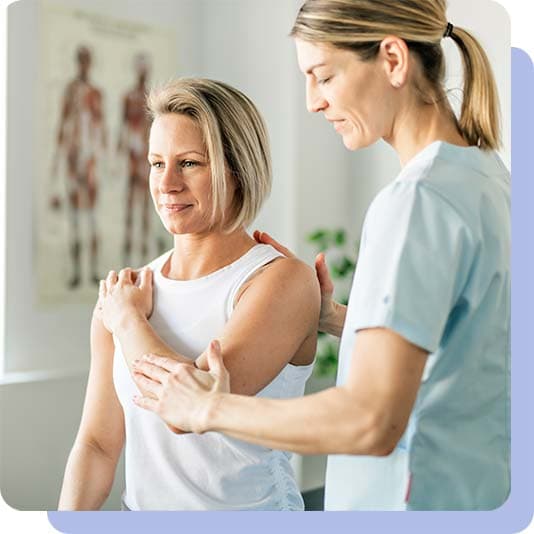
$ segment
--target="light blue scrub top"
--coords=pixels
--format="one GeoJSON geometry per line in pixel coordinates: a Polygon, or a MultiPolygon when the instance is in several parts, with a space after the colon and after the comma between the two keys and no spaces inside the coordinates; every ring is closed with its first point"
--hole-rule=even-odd
{"type": "Polygon", "coordinates": [[[508,497],[510,486],[510,395],[509,382],[510,360],[510,179],[508,171],[495,153],[435,141],[413,158],[394,181],[379,193],[369,208],[364,224],[359,257],[340,346],[338,384],[346,382],[357,331],[364,328],[387,327],[429,352],[420,388],[405,434],[392,454],[386,457],[332,455],[328,459],[325,500],[326,510],[484,510],[498,508],[508,497]]]}

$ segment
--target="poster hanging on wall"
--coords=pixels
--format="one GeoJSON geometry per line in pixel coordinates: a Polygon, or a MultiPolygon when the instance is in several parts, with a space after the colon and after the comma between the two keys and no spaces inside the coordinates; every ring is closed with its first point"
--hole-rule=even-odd
{"type": "Polygon", "coordinates": [[[117,270],[125,266],[139,267],[172,245],[153,209],[148,188],[147,139],[149,124],[145,109],[145,95],[151,86],[177,76],[176,37],[172,30],[105,16],[97,13],[57,4],[42,3],[40,80],[38,84],[39,118],[38,127],[39,169],[34,178],[34,263],[36,279],[36,300],[40,307],[56,307],[64,303],[96,301],[98,282],[111,269],[117,270]]]}

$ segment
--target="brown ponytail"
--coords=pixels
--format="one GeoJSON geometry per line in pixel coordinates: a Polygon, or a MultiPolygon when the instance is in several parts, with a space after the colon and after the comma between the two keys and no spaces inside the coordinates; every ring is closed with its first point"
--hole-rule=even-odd
{"type": "Polygon", "coordinates": [[[497,149],[500,145],[500,122],[498,96],[494,77],[486,54],[476,39],[468,32],[461,28],[454,27],[450,36],[459,47],[463,63],[464,77],[464,90],[459,126],[461,132],[470,145],[477,145],[484,149],[497,149]]]}
{"type": "Polygon", "coordinates": [[[405,40],[411,52],[419,58],[429,88],[435,93],[433,102],[447,101],[443,85],[445,71],[444,56],[441,42],[446,33],[459,45],[464,67],[464,94],[461,115],[457,123],[460,132],[468,143],[488,150],[500,147],[498,99],[494,78],[486,54],[475,38],[466,31],[448,24],[445,0],[306,0],[300,9],[290,35],[306,41],[324,43],[356,52],[363,61],[373,60],[378,53],[381,41],[388,35],[395,35],[405,40]]]}

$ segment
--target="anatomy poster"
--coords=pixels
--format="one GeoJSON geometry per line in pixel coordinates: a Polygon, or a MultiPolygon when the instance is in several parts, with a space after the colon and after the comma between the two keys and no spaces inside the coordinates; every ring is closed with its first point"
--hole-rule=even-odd
{"type": "Polygon", "coordinates": [[[52,307],[67,303],[95,301],[99,282],[111,268],[117,270],[124,266],[140,267],[171,245],[170,240],[153,209],[148,188],[147,139],[149,124],[145,110],[145,95],[152,85],[164,82],[179,75],[175,36],[170,29],[153,27],[139,22],[115,19],[92,12],[44,2],[42,9],[41,69],[38,94],[40,114],[37,134],[40,163],[34,186],[34,251],[36,274],[37,301],[41,306],[52,307]]]}

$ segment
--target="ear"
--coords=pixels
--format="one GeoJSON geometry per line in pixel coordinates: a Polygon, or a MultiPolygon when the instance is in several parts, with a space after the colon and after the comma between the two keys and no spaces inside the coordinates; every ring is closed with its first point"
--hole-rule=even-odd
{"type": "Polygon", "coordinates": [[[393,36],[387,36],[382,41],[380,46],[379,55],[383,65],[386,76],[393,88],[400,88],[404,86],[406,82],[408,74],[409,58],[409,50],[405,41],[399,37],[393,36]]]}

